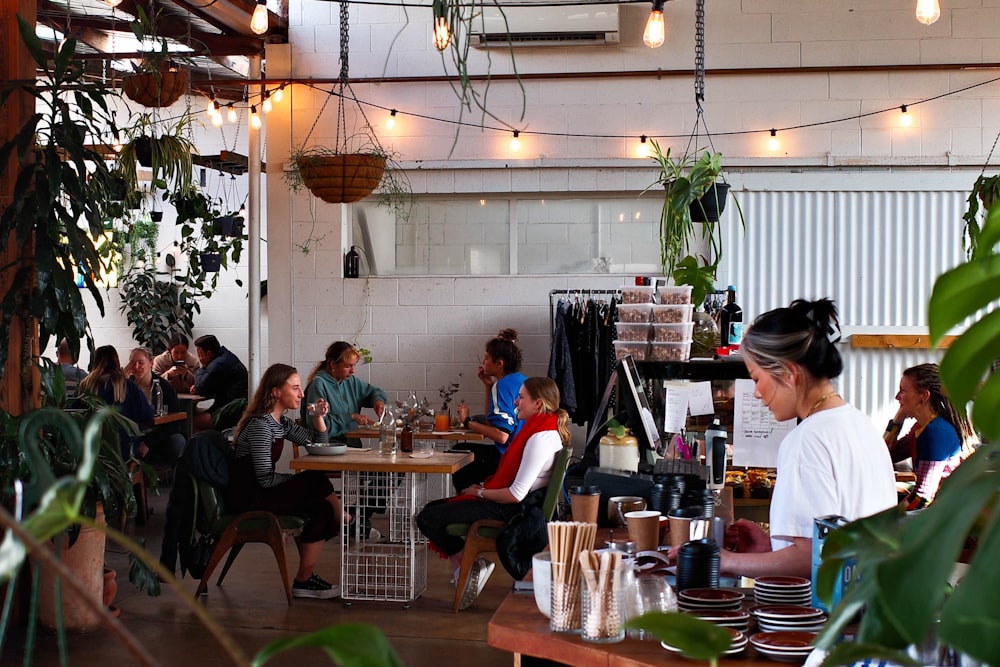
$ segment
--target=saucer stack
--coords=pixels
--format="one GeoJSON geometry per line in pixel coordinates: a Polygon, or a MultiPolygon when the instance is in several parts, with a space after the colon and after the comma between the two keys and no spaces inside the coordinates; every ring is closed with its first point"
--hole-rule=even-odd
{"type": "Polygon", "coordinates": [[[816,637],[816,633],[795,631],[785,631],[781,632],[762,632],[749,636],[749,642],[757,652],[773,660],[790,663],[802,664],[806,659],[813,649],[812,643],[816,637]]]}
{"type": "Polygon", "coordinates": [[[708,621],[720,626],[734,629],[745,633],[749,627],[751,616],[748,612],[740,610],[723,610],[698,609],[685,612],[702,620],[708,621]]]}
{"type": "Polygon", "coordinates": [[[827,617],[823,610],[813,607],[790,605],[761,605],[753,608],[750,613],[756,617],[759,629],[765,632],[797,631],[808,632],[817,632],[822,629],[827,617]]]}
{"type": "Polygon", "coordinates": [[[745,597],[743,593],[735,589],[721,588],[690,588],[678,592],[678,606],[681,611],[689,612],[694,611],[706,611],[739,610],[745,597]]]}
{"type": "MultiPolygon", "coordinates": [[[[732,628],[725,628],[731,634],[731,647],[722,654],[729,656],[739,654],[746,648],[748,641],[746,635],[742,632],[732,628]]],[[[661,642],[661,646],[665,649],[677,653],[683,653],[680,649],[665,642],[661,642]]]]}
{"type": "Polygon", "coordinates": [[[811,583],[809,579],[785,576],[767,576],[754,579],[754,593],[755,599],[759,604],[806,605],[811,604],[811,583]]]}

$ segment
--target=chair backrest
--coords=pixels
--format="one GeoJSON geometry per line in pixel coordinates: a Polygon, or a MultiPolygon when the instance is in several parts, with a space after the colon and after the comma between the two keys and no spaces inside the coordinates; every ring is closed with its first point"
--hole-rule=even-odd
{"type": "Polygon", "coordinates": [[[556,454],[542,507],[542,513],[547,521],[551,520],[553,516],[560,497],[562,492],[562,486],[571,456],[573,452],[572,447],[564,447],[556,454]]]}
{"type": "Polygon", "coordinates": [[[181,459],[181,466],[190,476],[196,492],[195,525],[199,532],[211,533],[221,517],[227,513],[223,497],[229,474],[229,449],[228,442],[222,434],[216,431],[203,431],[191,437],[181,459]]]}

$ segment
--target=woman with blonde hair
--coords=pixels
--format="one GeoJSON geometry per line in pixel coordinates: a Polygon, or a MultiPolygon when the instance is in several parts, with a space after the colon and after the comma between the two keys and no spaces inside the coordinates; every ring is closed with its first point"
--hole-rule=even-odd
{"type": "Polygon", "coordinates": [[[278,473],[275,468],[286,440],[299,444],[328,442],[328,435],[325,420],[328,405],[321,398],[314,403],[313,412],[301,426],[284,414],[288,411],[298,411],[303,395],[300,377],[294,366],[275,363],[266,370],[235,431],[234,458],[225,500],[234,512],[265,510],[280,514],[296,514],[308,517],[302,532],[295,540],[301,560],[293,584],[293,596],[323,599],[340,596],[340,587],[327,582],[314,573],[314,569],[325,542],[339,534],[341,517],[348,523],[351,517],[343,514],[341,503],[325,473],[318,471],[304,471],[299,474],[278,473]]]}
{"type": "MultiPolygon", "coordinates": [[[[101,346],[96,349],[92,361],[92,370],[78,385],[79,394],[89,393],[102,399],[109,405],[118,407],[121,414],[141,426],[150,426],[154,418],[153,410],[139,386],[132,380],[127,378],[121,365],[117,351],[113,346],[101,346]]],[[[133,438],[123,430],[120,433],[121,454],[124,461],[128,461],[132,456],[133,438]]]]}
{"type": "MultiPolygon", "coordinates": [[[[461,490],[461,495],[428,504],[417,517],[417,526],[430,541],[433,549],[449,559],[457,571],[461,563],[464,538],[447,534],[446,526],[457,523],[472,523],[480,519],[498,519],[507,522],[527,504],[541,504],[557,453],[570,442],[569,417],[565,410],[559,409],[560,398],[558,386],[548,377],[530,377],[523,382],[514,403],[519,418],[523,421],[523,425],[509,442],[494,475],[461,490]]],[[[480,557],[472,567],[460,603],[460,610],[469,607],[482,591],[496,564],[480,557]]]]}

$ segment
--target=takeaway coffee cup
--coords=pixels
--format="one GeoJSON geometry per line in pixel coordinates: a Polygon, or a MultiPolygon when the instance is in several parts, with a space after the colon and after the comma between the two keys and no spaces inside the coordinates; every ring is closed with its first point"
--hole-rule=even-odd
{"type": "Polygon", "coordinates": [[[679,547],[691,539],[691,520],[704,518],[704,510],[702,507],[694,506],[672,510],[668,513],[670,545],[675,548],[679,547]]]}
{"type": "Polygon", "coordinates": [[[601,489],[597,486],[573,486],[569,490],[573,521],[596,524],[598,519],[598,515],[601,493],[601,489]]]}
{"type": "Polygon", "coordinates": [[[659,544],[659,523],[660,513],[652,510],[631,511],[625,514],[630,540],[636,543],[637,552],[656,550],[659,544]]]}

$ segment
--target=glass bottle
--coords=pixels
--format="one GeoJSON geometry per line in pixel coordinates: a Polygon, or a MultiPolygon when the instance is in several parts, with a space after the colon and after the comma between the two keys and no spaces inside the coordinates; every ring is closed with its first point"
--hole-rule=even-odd
{"type": "Polygon", "coordinates": [[[163,392],[158,379],[154,379],[152,383],[151,394],[151,401],[155,417],[165,415],[163,396],[163,392]]]}
{"type": "Polygon", "coordinates": [[[396,454],[397,444],[395,425],[395,417],[387,404],[379,422],[379,454],[389,456],[396,454]]]}
{"type": "Polygon", "coordinates": [[[403,427],[400,434],[400,451],[407,453],[413,452],[413,430],[409,422],[406,422],[403,427]]]}
{"type": "Polygon", "coordinates": [[[360,255],[355,245],[352,245],[350,250],[346,254],[344,260],[344,278],[359,278],[360,272],[360,255]]]}
{"type": "Polygon", "coordinates": [[[743,314],[742,309],[736,302],[736,288],[732,285],[728,285],[727,303],[723,306],[720,312],[720,340],[721,346],[740,345],[742,338],[742,332],[743,314]]]}

